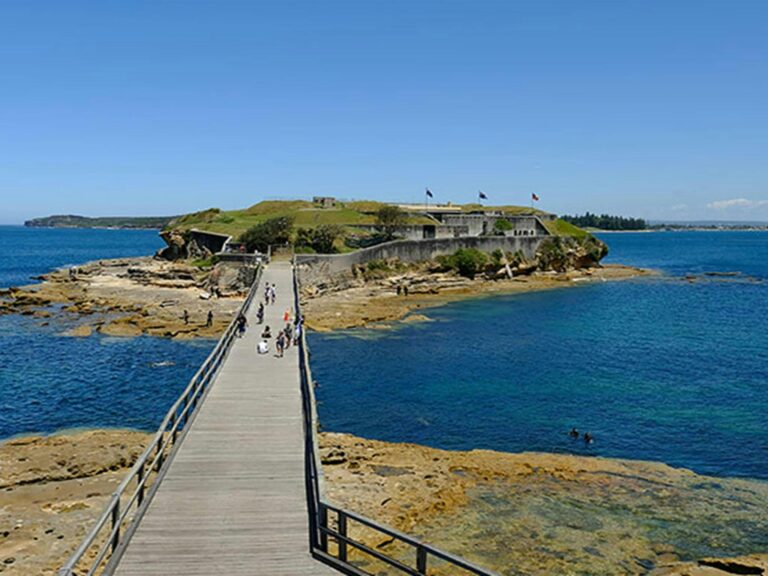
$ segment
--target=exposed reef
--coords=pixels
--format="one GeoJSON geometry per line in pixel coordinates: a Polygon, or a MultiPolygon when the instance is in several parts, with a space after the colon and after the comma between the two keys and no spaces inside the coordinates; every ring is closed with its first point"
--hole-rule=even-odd
{"type": "Polygon", "coordinates": [[[60,325],[62,334],[73,336],[87,336],[94,332],[117,336],[147,335],[178,338],[215,337],[228,325],[239,306],[253,276],[253,269],[224,265],[200,267],[178,262],[169,262],[146,257],[95,261],[70,269],[58,270],[40,277],[43,283],[0,290],[0,314],[16,313],[42,319],[46,323],[60,325]],[[212,323],[208,323],[208,312],[212,312],[212,323]]]}

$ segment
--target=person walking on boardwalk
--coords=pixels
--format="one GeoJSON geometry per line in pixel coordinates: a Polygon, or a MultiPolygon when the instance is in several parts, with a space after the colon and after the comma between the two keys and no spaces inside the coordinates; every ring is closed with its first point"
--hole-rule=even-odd
{"type": "Polygon", "coordinates": [[[294,337],[294,346],[298,346],[300,341],[301,335],[302,325],[300,321],[295,322],[294,337]]]}
{"type": "Polygon", "coordinates": [[[276,300],[276,287],[274,283],[272,283],[269,294],[271,299],[271,304],[274,305],[276,300]]]}
{"type": "Polygon", "coordinates": [[[292,341],[292,336],[293,326],[290,322],[286,324],[284,332],[286,337],[286,348],[290,348],[292,341]]]}
{"type": "Polygon", "coordinates": [[[262,324],[264,319],[264,303],[260,301],[259,307],[257,313],[257,320],[258,324],[262,324]]]}
{"type": "Polygon", "coordinates": [[[213,312],[209,310],[207,316],[206,327],[212,327],[213,323],[213,312]]]}
{"type": "Polygon", "coordinates": [[[277,352],[278,357],[282,358],[284,354],[285,342],[285,334],[281,330],[277,337],[276,342],[276,346],[277,352]]]}
{"type": "Polygon", "coordinates": [[[291,314],[289,309],[286,309],[286,310],[283,317],[283,321],[287,323],[291,321],[290,320],[291,314]]]}
{"type": "Polygon", "coordinates": [[[237,318],[237,329],[238,337],[242,337],[245,334],[248,323],[246,316],[241,312],[237,318]]]}

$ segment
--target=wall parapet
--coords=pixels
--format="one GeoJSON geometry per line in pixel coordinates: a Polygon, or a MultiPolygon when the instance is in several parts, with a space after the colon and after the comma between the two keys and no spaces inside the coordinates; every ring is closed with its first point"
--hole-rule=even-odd
{"type": "Polygon", "coordinates": [[[302,282],[309,283],[350,271],[353,266],[364,264],[372,261],[396,259],[408,263],[432,260],[437,256],[451,254],[460,249],[468,249],[472,248],[488,253],[498,249],[506,253],[521,251],[527,260],[533,258],[539,246],[549,236],[538,235],[534,236],[497,236],[442,238],[419,240],[396,240],[344,254],[295,254],[302,282]]]}

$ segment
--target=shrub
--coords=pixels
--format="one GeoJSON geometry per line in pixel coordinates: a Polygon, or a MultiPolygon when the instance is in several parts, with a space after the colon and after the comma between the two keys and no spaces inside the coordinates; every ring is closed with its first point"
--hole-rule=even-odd
{"type": "Polygon", "coordinates": [[[488,261],[487,255],[473,248],[467,249],[460,249],[451,255],[445,256],[438,256],[436,260],[443,270],[455,270],[461,275],[470,278],[474,278],[477,273],[485,266],[488,261]]]}
{"type": "Polygon", "coordinates": [[[507,231],[512,230],[514,227],[509,220],[502,218],[495,220],[493,227],[493,231],[498,234],[503,235],[507,231]]]}

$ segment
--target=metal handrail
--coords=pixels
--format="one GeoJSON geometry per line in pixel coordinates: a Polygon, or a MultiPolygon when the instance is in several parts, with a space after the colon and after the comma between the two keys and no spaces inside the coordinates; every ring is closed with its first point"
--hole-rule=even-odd
{"type": "MultiPolygon", "coordinates": [[[[310,532],[309,536],[311,553],[317,559],[348,575],[357,576],[373,576],[357,563],[353,564],[348,560],[348,548],[351,547],[389,565],[400,573],[416,576],[426,575],[431,556],[476,576],[499,576],[496,572],[478,566],[470,562],[364,516],[329,503],[324,497],[322,470],[317,439],[318,422],[314,389],[309,360],[310,355],[306,341],[306,331],[302,328],[299,344],[299,362],[305,441],[305,478],[310,532]],[[391,557],[381,550],[374,549],[351,537],[348,530],[349,519],[412,548],[414,552],[415,566],[409,566],[400,559],[391,557]],[[329,511],[335,514],[337,530],[332,528],[329,521],[329,511]],[[328,547],[329,539],[335,540],[335,553],[328,547]]],[[[294,285],[295,309],[297,317],[301,316],[298,275],[296,261],[294,256],[294,285]]]]}
{"type": "Polygon", "coordinates": [[[189,424],[197,414],[197,408],[206,395],[210,384],[227,355],[236,336],[237,316],[246,313],[256,295],[263,269],[261,265],[245,300],[212,351],[190,380],[187,386],[168,411],[151,442],[146,448],[110,498],[109,502],[77,549],[59,571],[57,576],[74,576],[75,571],[91,576],[102,570],[100,574],[111,574],[166,472],[181,441],[189,430],[189,424]],[[87,553],[98,544],[94,559],[85,567],[79,567],[87,553]],[[136,485],[132,493],[123,501],[129,491],[129,486],[135,479],[136,485]],[[130,518],[131,508],[136,503],[136,509],[130,518]],[[110,531],[104,534],[107,525],[110,531]]]}

